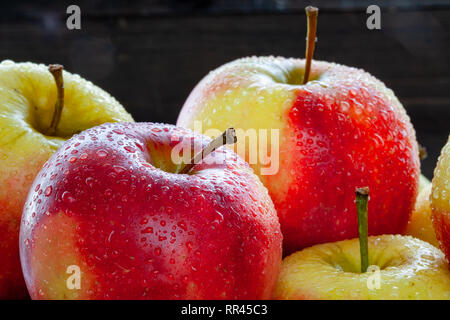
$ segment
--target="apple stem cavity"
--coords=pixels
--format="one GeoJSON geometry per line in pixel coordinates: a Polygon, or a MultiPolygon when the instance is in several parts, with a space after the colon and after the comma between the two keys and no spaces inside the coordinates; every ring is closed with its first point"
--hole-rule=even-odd
{"type": "Polygon", "coordinates": [[[307,17],[307,29],[306,48],[306,52],[305,57],[306,61],[304,75],[303,80],[303,84],[306,84],[308,82],[310,74],[312,60],[314,52],[316,39],[316,35],[318,15],[319,9],[316,7],[311,6],[307,6],[305,9],[307,17]]]}
{"type": "Polygon", "coordinates": [[[367,270],[369,265],[368,246],[368,210],[369,190],[368,186],[361,188],[357,188],[355,192],[356,194],[356,205],[358,217],[358,227],[360,246],[361,268],[361,273],[365,273],[367,270]]]}
{"type": "Polygon", "coordinates": [[[199,152],[192,157],[189,163],[184,165],[179,171],[180,174],[185,174],[189,173],[194,166],[199,163],[211,153],[215,150],[220,147],[228,144],[232,144],[236,143],[237,139],[236,133],[234,128],[227,128],[221,135],[217,137],[213,140],[205,147],[199,152]]]}
{"type": "Polygon", "coordinates": [[[50,126],[46,131],[46,135],[53,136],[55,135],[61,116],[64,105],[64,91],[63,70],[63,66],[58,64],[53,64],[48,67],[49,72],[53,75],[55,82],[57,90],[57,99],[55,105],[53,116],[50,126]]]}

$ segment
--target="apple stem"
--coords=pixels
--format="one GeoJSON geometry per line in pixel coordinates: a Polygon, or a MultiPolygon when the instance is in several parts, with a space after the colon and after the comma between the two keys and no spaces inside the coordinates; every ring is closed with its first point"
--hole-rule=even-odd
{"type": "Polygon", "coordinates": [[[422,161],[427,158],[428,155],[426,147],[423,146],[419,144],[419,157],[421,161],[422,161]]]}
{"type": "Polygon", "coordinates": [[[356,203],[358,218],[358,227],[360,246],[361,268],[362,273],[366,272],[369,265],[368,246],[368,210],[369,190],[368,186],[361,188],[357,188],[355,192],[356,194],[356,203]]]}
{"type": "Polygon", "coordinates": [[[235,129],[233,128],[227,128],[221,135],[217,137],[213,140],[198,153],[193,156],[188,164],[185,164],[179,171],[180,174],[185,174],[189,173],[194,166],[199,163],[205,158],[212,152],[223,145],[236,143],[237,139],[235,129]]]}
{"type": "Polygon", "coordinates": [[[316,37],[317,22],[318,18],[318,14],[319,8],[311,6],[307,6],[305,9],[307,17],[307,29],[306,48],[306,52],[305,56],[306,60],[304,75],[303,80],[303,84],[306,84],[308,82],[310,73],[311,65],[315,47],[316,37]]]}
{"type": "Polygon", "coordinates": [[[63,70],[63,66],[58,64],[53,64],[48,67],[49,72],[53,75],[55,82],[57,90],[57,99],[55,105],[53,116],[50,126],[45,133],[50,136],[55,135],[61,116],[64,105],[64,91],[63,70]]]}

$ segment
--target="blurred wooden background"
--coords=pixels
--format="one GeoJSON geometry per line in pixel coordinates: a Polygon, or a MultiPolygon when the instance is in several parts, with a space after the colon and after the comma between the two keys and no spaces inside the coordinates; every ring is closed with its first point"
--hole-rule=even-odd
{"type": "Polygon", "coordinates": [[[429,155],[422,165],[425,175],[431,177],[440,150],[447,140],[450,130],[450,1],[427,0],[372,1],[360,0],[319,1],[267,0],[229,0],[109,1],[103,0],[83,1],[1,1],[0,6],[0,59],[64,64],[65,68],[94,82],[117,98],[132,114],[136,120],[175,123],[179,111],[188,94],[199,80],[211,70],[230,60],[249,55],[275,55],[303,57],[304,53],[306,25],[304,7],[312,3],[320,8],[317,45],[315,58],[336,62],[362,68],[379,78],[392,88],[406,108],[416,129],[419,142],[427,148],[429,155]],[[367,30],[365,9],[371,4],[377,4],[382,8],[381,30],[367,30]],[[81,30],[67,30],[66,25],[66,7],[72,3],[80,6],[82,15],[81,30]]]}

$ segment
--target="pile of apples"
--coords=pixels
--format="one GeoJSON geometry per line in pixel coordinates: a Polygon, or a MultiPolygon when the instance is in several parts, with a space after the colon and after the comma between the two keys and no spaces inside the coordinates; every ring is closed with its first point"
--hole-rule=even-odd
{"type": "Polygon", "coordinates": [[[113,97],[86,80],[62,70],[62,66],[4,61],[0,64],[0,257],[0,298],[73,299],[450,299],[450,140],[443,149],[431,184],[420,173],[419,149],[414,129],[403,107],[391,90],[378,80],[362,70],[333,63],[312,60],[311,42],[305,60],[279,57],[249,57],[230,62],[211,72],[195,87],[182,108],[176,125],[136,122],[113,97]],[[238,147],[246,142],[246,136],[234,137],[232,127],[246,130],[279,129],[279,170],[271,175],[261,174],[264,163],[249,163],[249,149],[238,147]],[[366,284],[371,273],[362,271],[355,190],[367,186],[371,192],[368,210],[368,263],[380,269],[380,287],[372,288],[366,284]],[[189,149],[200,150],[194,164],[174,162],[174,150],[187,143],[189,149]],[[193,132],[196,122],[200,122],[204,130],[217,129],[226,133],[214,139],[193,132]],[[74,288],[67,283],[74,269],[80,271],[79,283],[74,288]],[[236,144],[225,147],[230,134],[236,144]]]}

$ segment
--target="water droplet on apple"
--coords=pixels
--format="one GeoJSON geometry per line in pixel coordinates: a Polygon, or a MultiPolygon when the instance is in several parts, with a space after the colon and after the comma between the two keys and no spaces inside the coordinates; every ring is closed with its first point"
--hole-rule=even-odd
{"type": "Polygon", "coordinates": [[[106,157],[108,154],[106,151],[101,149],[102,150],[98,150],[97,152],[97,156],[101,158],[106,157]]]}
{"type": "Polygon", "coordinates": [[[152,227],[148,227],[146,228],[140,231],[142,232],[140,233],[147,234],[153,233],[153,229],[152,227]]]}
{"type": "Polygon", "coordinates": [[[44,195],[47,197],[51,195],[52,193],[52,186],[47,186],[47,187],[44,192],[44,195]]]}
{"type": "Polygon", "coordinates": [[[62,196],[62,200],[67,203],[72,203],[76,200],[69,191],[64,191],[66,192],[63,192],[62,196]]]}
{"type": "Polygon", "coordinates": [[[125,146],[124,148],[127,152],[134,153],[136,151],[133,147],[129,146],[125,146]]]}
{"type": "Polygon", "coordinates": [[[91,188],[92,188],[92,187],[94,180],[92,177],[87,177],[85,180],[86,185],[91,188]]]}

